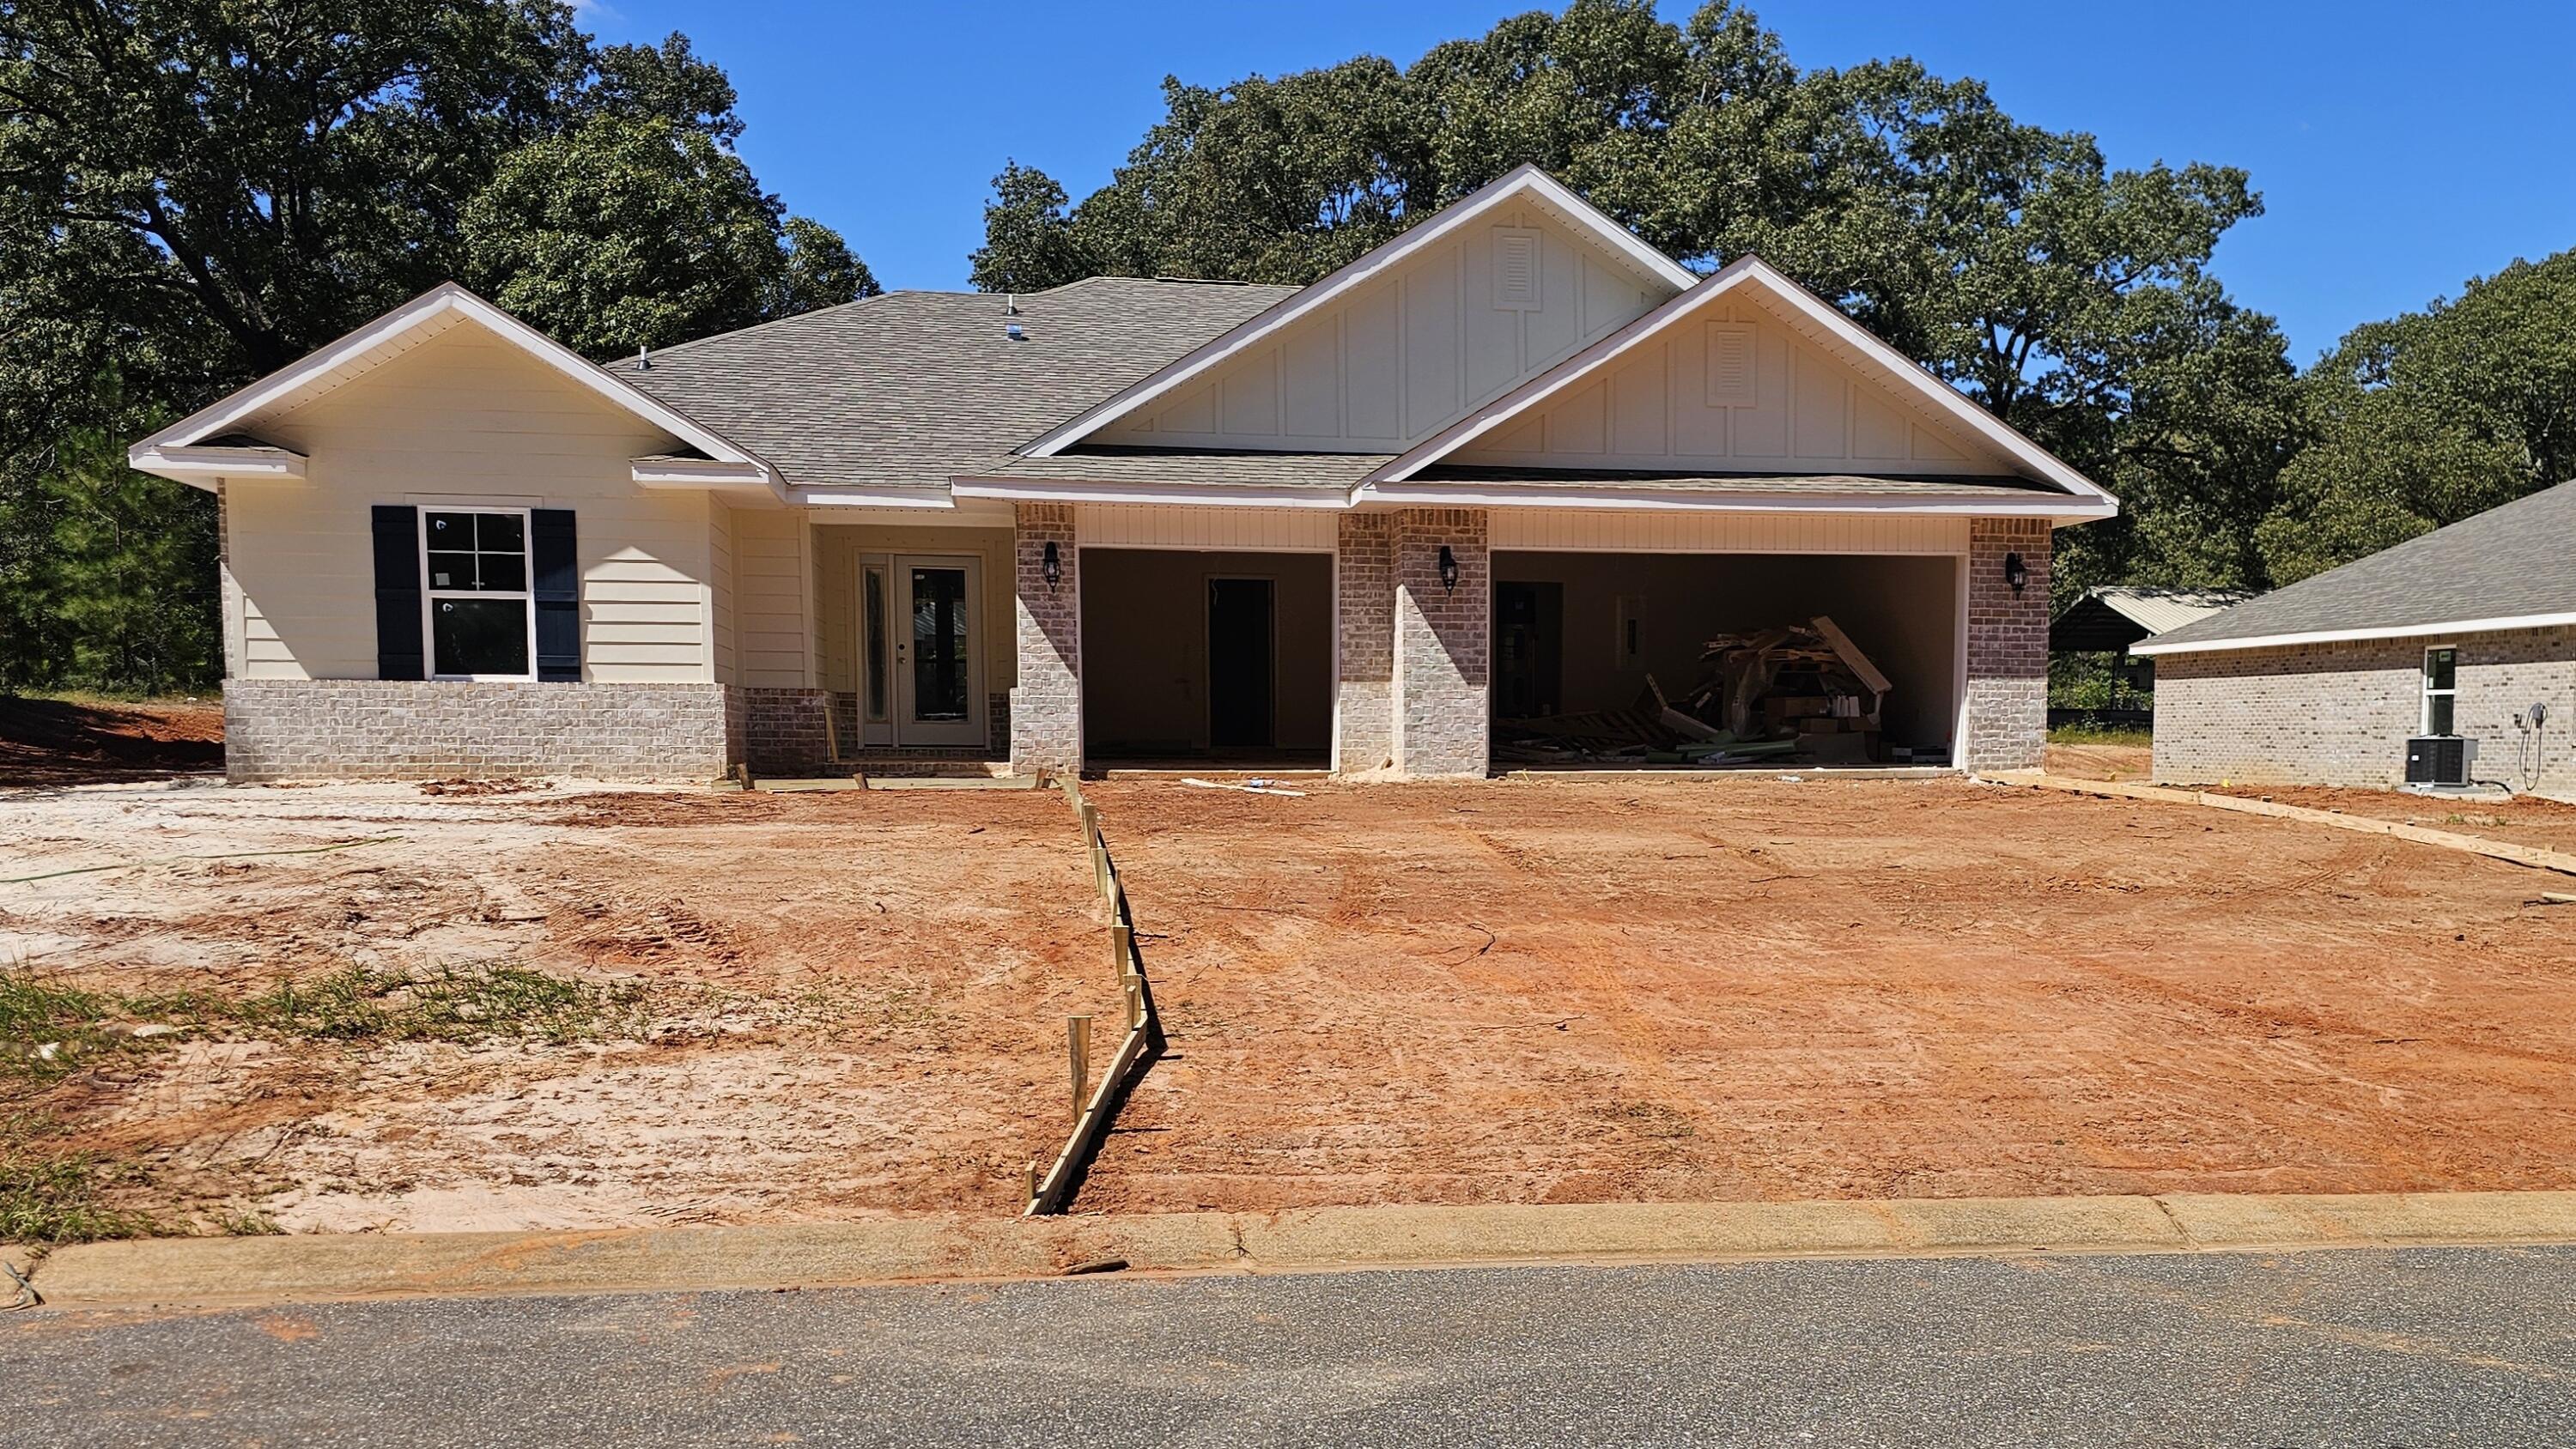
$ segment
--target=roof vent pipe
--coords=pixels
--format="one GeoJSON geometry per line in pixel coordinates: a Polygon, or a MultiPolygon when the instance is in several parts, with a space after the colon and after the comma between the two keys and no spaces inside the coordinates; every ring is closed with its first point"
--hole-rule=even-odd
{"type": "Polygon", "coordinates": [[[1015,294],[1006,294],[1005,298],[1006,306],[1006,316],[1017,316],[1015,294]]]}
{"type": "Polygon", "coordinates": [[[636,364],[636,371],[651,371],[651,364],[649,356],[649,345],[639,346],[639,352],[636,364]]]}
{"type": "Polygon", "coordinates": [[[1024,341],[1026,337],[1025,331],[1021,324],[1014,322],[1006,324],[1005,330],[1007,338],[1012,341],[1024,341]]]}

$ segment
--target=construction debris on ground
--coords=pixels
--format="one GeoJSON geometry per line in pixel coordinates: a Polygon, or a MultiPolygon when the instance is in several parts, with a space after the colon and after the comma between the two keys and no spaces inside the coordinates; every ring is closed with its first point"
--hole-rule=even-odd
{"type": "Polygon", "coordinates": [[[1682,766],[1699,768],[1947,763],[1947,751],[1882,744],[1881,710],[1892,683],[1829,616],[1818,615],[1807,622],[1711,638],[1702,652],[1703,679],[1679,696],[1668,696],[1651,673],[1635,702],[1622,709],[1496,720],[1493,756],[1499,763],[1578,767],[1682,766]]]}

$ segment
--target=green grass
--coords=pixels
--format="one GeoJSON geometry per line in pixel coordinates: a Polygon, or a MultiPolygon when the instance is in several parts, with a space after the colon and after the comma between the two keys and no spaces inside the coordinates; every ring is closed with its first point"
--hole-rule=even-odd
{"type": "Polygon", "coordinates": [[[60,1079],[93,1058],[134,1045],[132,1039],[106,1029],[113,1003],[104,995],[66,986],[25,971],[0,972],[0,1078],[15,1077],[44,1082],[60,1079]]]}
{"type": "Polygon", "coordinates": [[[142,1169],[85,1149],[60,1145],[64,1129],[50,1118],[20,1115],[0,1120],[0,1240],[49,1246],[157,1234],[167,1229],[149,1214],[106,1207],[100,1200],[102,1189],[141,1179],[142,1169]]]}
{"type": "Polygon", "coordinates": [[[629,1026],[642,992],[633,985],[600,985],[503,965],[416,973],[353,966],[309,981],[284,980],[267,992],[245,997],[191,995],[127,1003],[136,1013],[210,1029],[273,1038],[353,1042],[474,1040],[491,1037],[534,1037],[556,1044],[598,1037],[629,1026]]]}
{"type": "Polygon", "coordinates": [[[2151,746],[2152,732],[2142,728],[2069,725],[2050,728],[2047,741],[2052,744],[2112,746],[2146,748],[2151,746]]]}
{"type": "Polygon", "coordinates": [[[159,692],[73,688],[0,691],[0,697],[47,701],[91,708],[219,703],[222,697],[220,681],[196,689],[159,692]]]}

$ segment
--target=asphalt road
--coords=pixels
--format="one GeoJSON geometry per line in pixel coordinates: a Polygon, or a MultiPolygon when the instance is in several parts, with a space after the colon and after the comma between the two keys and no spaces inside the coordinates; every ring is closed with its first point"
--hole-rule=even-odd
{"type": "Polygon", "coordinates": [[[1600,1444],[1924,1445],[2541,1446],[2576,1443],[2576,1248],[1625,1267],[1512,1268],[754,1293],[416,1301],[178,1314],[41,1311],[0,1317],[0,1441],[11,1445],[312,1444],[388,1445],[904,1443],[1305,1445],[1600,1444]]]}

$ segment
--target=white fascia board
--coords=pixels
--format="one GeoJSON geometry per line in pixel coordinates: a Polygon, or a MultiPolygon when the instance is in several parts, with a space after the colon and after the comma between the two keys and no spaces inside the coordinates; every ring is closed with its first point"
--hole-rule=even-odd
{"type": "Polygon", "coordinates": [[[1400,482],[1595,373],[1615,359],[1748,281],[1759,283],[1778,300],[1866,358],[1933,407],[2073,497],[2109,505],[2109,513],[2074,510],[2069,516],[2106,517],[2116,513],[2117,498],[1755,255],[1747,254],[1717,271],[1696,286],[1582,350],[1554,369],[1526,382],[1388,463],[1368,483],[1400,482]]]}
{"type": "Polygon", "coordinates": [[[2128,653],[2141,656],[2293,646],[2392,639],[2425,638],[2576,625],[2576,611],[2444,622],[2159,643],[2152,638],[2130,646],[2128,653]]]}
{"type": "Polygon", "coordinates": [[[137,443],[129,451],[129,459],[150,451],[194,444],[221,433],[316,380],[354,362],[377,347],[450,313],[471,319],[612,404],[719,460],[752,464],[774,478],[774,470],[755,455],[587,360],[459,285],[449,281],[327,345],[137,443]]]}
{"type": "Polygon", "coordinates": [[[222,479],[301,479],[307,475],[307,457],[287,449],[266,446],[240,447],[169,446],[129,449],[128,465],[140,471],[210,490],[222,479]]]}
{"type": "Polygon", "coordinates": [[[2059,496],[2035,495],[2027,500],[1844,493],[1683,492],[1665,489],[1623,489],[1614,485],[1396,482],[1362,484],[1353,494],[1353,504],[1425,507],[1536,507],[1626,511],[1694,512],[1723,511],[2043,517],[2061,525],[2113,517],[2113,507],[2059,496]]]}
{"type": "Polygon", "coordinates": [[[786,491],[764,465],[745,462],[656,458],[639,458],[630,461],[630,479],[639,486],[655,490],[696,490],[738,495],[757,495],[750,499],[735,497],[734,502],[752,501],[784,506],[789,500],[786,491]]]}
{"type": "Polygon", "coordinates": [[[1081,480],[959,477],[951,480],[951,491],[956,498],[992,499],[1016,502],[1121,503],[1229,507],[1350,509],[1352,499],[1341,487],[1233,485],[1143,484],[1081,480]]]}
{"type": "Polygon", "coordinates": [[[956,506],[952,492],[944,487],[895,487],[861,488],[814,486],[794,490],[790,501],[811,507],[841,509],[955,510],[956,506]]]}
{"type": "Polygon", "coordinates": [[[1540,198],[1645,272],[1684,292],[1701,279],[1534,166],[1525,163],[1421,223],[1043,435],[1022,450],[1026,457],[1049,457],[1249,349],[1303,317],[1308,316],[1524,193],[1540,198]]]}

